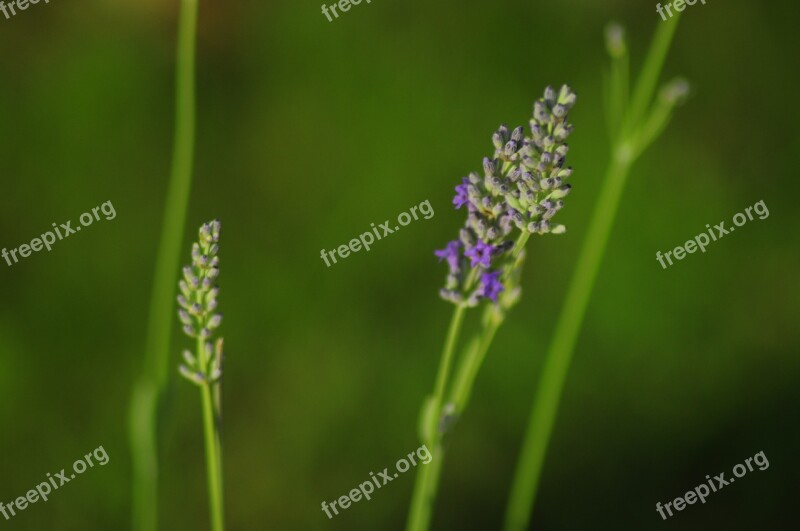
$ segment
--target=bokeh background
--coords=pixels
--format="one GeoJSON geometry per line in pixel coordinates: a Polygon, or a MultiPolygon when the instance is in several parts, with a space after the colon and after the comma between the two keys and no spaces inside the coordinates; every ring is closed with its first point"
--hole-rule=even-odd
{"type": "MultiPolygon", "coordinates": [[[[570,229],[565,236],[532,239],[522,299],[501,330],[450,444],[433,528],[498,530],[540,366],[609,157],[600,94],[606,61],[601,28],[612,18],[627,25],[636,69],[659,19],[653,2],[570,0],[559,1],[364,2],[331,23],[322,16],[319,2],[201,2],[197,63],[198,113],[196,165],[182,254],[186,262],[197,225],[216,216],[223,221],[221,296],[227,354],[224,389],[226,506],[230,530],[402,530],[414,479],[410,472],[330,521],[319,508],[418,447],[416,420],[421,401],[432,387],[451,307],[436,296],[446,272],[431,253],[456,234],[464,213],[452,211],[453,186],[491,150],[490,135],[500,123],[527,124],[532,103],[546,84],[569,83],[579,94],[569,158],[577,173],[561,220],[570,229]],[[436,212],[327,269],[318,255],[428,199],[436,212]]],[[[796,527],[800,393],[797,169],[800,165],[797,5],[793,0],[709,2],[686,9],[666,64],[665,79],[682,73],[695,90],[662,137],[634,167],[580,337],[545,469],[532,530],[673,529],[785,530],[796,527]],[[672,499],[762,450],[771,464],[663,523],[654,506],[672,499]],[[771,213],[664,271],[653,258],[762,199],[771,213]]],[[[110,456],[110,464],[92,470],[0,526],[5,529],[129,530],[131,465],[127,439],[127,408],[132,383],[142,366],[146,318],[170,161],[177,1],[50,1],[0,21],[0,246],[12,249],[110,199],[118,214],[10,267],[0,261],[0,501],[10,501],[101,444],[110,456]]],[[[208,529],[199,393],[174,374],[162,454],[162,528],[181,530],[208,529]]],[[[177,368],[180,350],[189,345],[176,326],[171,350],[177,368]]]]}

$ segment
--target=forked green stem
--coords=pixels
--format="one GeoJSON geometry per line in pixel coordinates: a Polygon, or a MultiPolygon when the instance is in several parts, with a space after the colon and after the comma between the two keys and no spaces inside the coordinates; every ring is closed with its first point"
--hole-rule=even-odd
{"type": "Polygon", "coordinates": [[[460,416],[465,409],[469,401],[474,383],[497,331],[504,320],[504,315],[493,305],[487,304],[484,310],[484,324],[482,330],[472,338],[461,359],[461,363],[455,374],[449,401],[454,405],[454,414],[460,416]]]}
{"type": "Polygon", "coordinates": [[[524,531],[527,527],[537,490],[542,466],[555,419],[565,378],[568,370],[574,345],[607,241],[630,165],[614,161],[608,170],[600,197],[596,205],[582,251],[555,332],[554,338],[547,355],[516,470],[506,515],[505,531],[524,531]]]}
{"type": "Polygon", "coordinates": [[[180,254],[192,175],[195,127],[195,100],[194,85],[197,0],[182,0],[177,44],[175,129],[171,171],[150,301],[149,314],[145,344],[145,366],[133,389],[129,415],[129,432],[133,469],[132,527],[134,531],[155,531],[158,527],[158,445],[157,420],[168,378],[169,364],[169,345],[173,322],[175,289],[175,272],[179,270],[180,254]]]}
{"type": "MultiPolygon", "coordinates": [[[[546,355],[510,493],[505,519],[504,531],[523,531],[527,529],[537,494],[543,465],[574,348],[606,247],[629,171],[643,143],[638,137],[642,131],[645,111],[652,100],[666,55],[671,43],[679,17],[675,16],[658,28],[633,94],[631,108],[623,118],[624,128],[619,138],[612,138],[612,152],[611,159],[589,227],[549,349],[546,355]]],[[[612,82],[610,86],[622,91],[621,84],[612,82]]],[[[611,95],[610,101],[623,99],[620,95],[611,95]]],[[[661,112],[657,105],[653,112],[661,112]]]]}
{"type": "MultiPolygon", "coordinates": [[[[444,458],[442,436],[438,426],[441,419],[444,396],[448,388],[451,390],[449,403],[453,406],[452,414],[460,415],[465,407],[478,372],[496,332],[503,320],[503,314],[493,305],[487,305],[484,314],[484,324],[482,330],[473,337],[461,358],[461,362],[451,385],[448,386],[451,365],[466,308],[463,304],[457,306],[452,318],[439,367],[434,394],[425,408],[423,414],[423,438],[432,454],[434,462],[420,469],[417,474],[406,531],[425,531],[429,529],[444,458]]],[[[516,241],[511,255],[515,258],[519,257],[531,233],[523,232],[516,241]]],[[[470,287],[477,278],[478,269],[474,268],[465,284],[470,287]]]]}

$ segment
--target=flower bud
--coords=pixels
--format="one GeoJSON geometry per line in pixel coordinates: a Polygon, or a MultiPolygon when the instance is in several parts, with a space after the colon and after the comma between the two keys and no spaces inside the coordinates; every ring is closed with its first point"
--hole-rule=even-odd
{"type": "Polygon", "coordinates": [[[486,156],[483,161],[483,167],[484,171],[487,176],[494,176],[497,171],[497,160],[490,159],[486,156]]]}
{"type": "Polygon", "coordinates": [[[545,89],[544,94],[544,99],[546,103],[549,107],[553,107],[556,102],[556,93],[553,87],[548,85],[545,89]]]}
{"type": "Polygon", "coordinates": [[[183,309],[179,309],[178,312],[179,318],[181,322],[185,325],[191,325],[193,321],[191,317],[187,311],[183,309]]]}
{"type": "Polygon", "coordinates": [[[184,280],[180,280],[179,283],[179,288],[184,297],[190,297],[190,292],[188,284],[184,280]]]}
{"type": "Polygon", "coordinates": [[[558,103],[564,106],[568,109],[572,108],[576,101],[576,95],[571,89],[568,85],[563,85],[560,90],[558,99],[558,103]]]}
{"type": "Polygon", "coordinates": [[[516,154],[517,148],[517,142],[516,142],[512,140],[506,144],[504,148],[503,153],[507,158],[509,158],[516,154]]]}
{"type": "Polygon", "coordinates": [[[182,354],[184,359],[189,366],[193,366],[197,363],[195,358],[189,350],[183,350],[182,354]]]}
{"type": "Polygon", "coordinates": [[[222,321],[222,315],[220,314],[214,314],[209,320],[207,324],[207,328],[210,330],[213,330],[219,327],[222,321]]]}
{"type": "Polygon", "coordinates": [[[191,370],[183,365],[179,365],[179,370],[180,374],[185,378],[198,385],[204,385],[207,383],[203,374],[195,370],[191,370]]]}
{"type": "Polygon", "coordinates": [[[571,185],[567,184],[560,187],[554,190],[549,196],[550,198],[555,199],[559,199],[564,197],[568,195],[571,189],[571,185]]]}
{"type": "Polygon", "coordinates": [[[500,149],[502,148],[504,144],[502,136],[499,133],[495,132],[492,137],[492,141],[496,149],[500,149]]]}

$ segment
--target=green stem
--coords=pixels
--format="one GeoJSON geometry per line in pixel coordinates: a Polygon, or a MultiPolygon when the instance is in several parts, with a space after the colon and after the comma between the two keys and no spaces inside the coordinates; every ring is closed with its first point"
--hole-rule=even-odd
{"type": "MultiPolygon", "coordinates": [[[[527,242],[530,237],[531,233],[525,231],[520,234],[512,250],[512,261],[517,259],[524,248],[527,242]]],[[[510,271],[510,269],[506,271],[507,275],[510,271]]]]}
{"type": "MultiPolygon", "coordinates": [[[[217,407],[213,395],[212,386],[219,386],[218,382],[201,385],[206,462],[211,523],[211,531],[224,531],[224,525],[222,461],[221,428],[221,413],[217,407]]],[[[203,339],[198,338],[197,345],[197,358],[201,365],[208,373],[209,361],[203,339]]]]}
{"type": "Polygon", "coordinates": [[[217,383],[202,385],[201,390],[202,394],[203,416],[207,473],[211,522],[211,531],[224,531],[223,491],[222,486],[222,474],[221,443],[217,427],[217,421],[211,387],[217,383]]]}
{"type": "Polygon", "coordinates": [[[158,526],[158,450],[157,419],[163,395],[168,381],[169,359],[169,346],[174,314],[175,274],[179,270],[180,253],[190,189],[194,147],[195,121],[195,104],[194,83],[197,0],[182,0],[177,45],[175,126],[171,173],[168,188],[150,303],[145,345],[145,366],[134,387],[131,398],[129,431],[133,469],[132,527],[136,531],[155,531],[158,526]]]}
{"type": "MultiPolygon", "coordinates": [[[[426,531],[430,526],[434,503],[443,463],[444,455],[438,423],[441,418],[442,405],[457,340],[466,306],[458,305],[452,318],[440,365],[433,397],[425,410],[426,437],[424,438],[435,461],[419,470],[417,474],[406,531],[426,531]]],[[[455,413],[459,414],[465,407],[475,379],[496,332],[503,320],[503,314],[493,305],[486,306],[483,330],[473,338],[461,359],[459,368],[451,386],[451,402],[455,408],[455,413]]],[[[512,256],[515,260],[520,254],[529,238],[530,234],[524,231],[517,240],[512,251],[512,256]]],[[[478,269],[474,268],[471,272],[465,284],[469,290],[477,278],[478,269]]]]}
{"type": "Polygon", "coordinates": [[[620,199],[632,164],[640,152],[636,148],[638,139],[629,137],[631,131],[639,130],[642,117],[653,96],[661,70],[677,24],[678,17],[674,17],[657,30],[635,89],[625,130],[620,139],[612,139],[612,157],[589,226],[557,325],[545,359],[514,477],[505,517],[504,531],[522,531],[527,529],[537,493],[543,465],[556,417],[559,404],[575,345],[618,208],[620,199]]]}
{"type": "Polygon", "coordinates": [[[429,464],[418,469],[416,476],[406,531],[427,531],[429,528],[442,465],[444,455],[441,443],[436,436],[436,444],[426,443],[433,459],[429,464]]]}
{"type": "MultiPolygon", "coordinates": [[[[454,310],[441,358],[433,394],[424,410],[423,426],[424,442],[432,453],[434,462],[418,470],[406,529],[410,531],[425,531],[429,528],[443,456],[441,444],[441,435],[438,426],[441,417],[442,403],[452,363],[453,355],[467,306],[459,303],[454,310]]],[[[470,284],[474,275],[475,268],[466,283],[470,284]]]]}
{"type": "Polygon", "coordinates": [[[450,401],[454,406],[454,413],[459,416],[466,408],[476,378],[497,331],[502,323],[504,316],[493,304],[487,304],[484,313],[484,327],[471,341],[462,358],[459,368],[454,377],[450,401]]]}
{"type": "Polygon", "coordinates": [[[430,415],[429,436],[433,436],[438,430],[439,415],[441,411],[444,394],[452,363],[453,356],[463,320],[466,310],[466,305],[460,304],[456,307],[451,321],[438,372],[433,397],[433,409],[435,415],[430,415]]]}
{"type": "MultiPolygon", "coordinates": [[[[496,304],[486,304],[484,312],[481,331],[473,337],[461,358],[460,365],[452,384],[450,401],[454,406],[455,414],[460,415],[466,407],[475,380],[497,331],[505,318],[506,310],[501,310],[496,304]]],[[[525,231],[520,234],[512,250],[512,264],[518,259],[530,236],[529,232],[525,231]]],[[[511,265],[504,271],[503,278],[505,282],[515,266],[511,265]]]]}
{"type": "MultiPolygon", "coordinates": [[[[211,386],[220,386],[219,382],[205,384],[201,386],[206,461],[211,527],[212,531],[224,531],[224,519],[222,461],[221,426],[221,413],[214,398],[214,390],[211,386]]],[[[210,361],[204,340],[198,337],[197,344],[197,358],[205,373],[209,373],[210,361]]]]}
{"type": "Polygon", "coordinates": [[[676,29],[680,18],[680,13],[676,13],[676,15],[665,22],[659,24],[650,47],[631,99],[630,109],[626,116],[626,127],[623,135],[630,134],[642,120],[651,101],[676,29]]]}
{"type": "Polygon", "coordinates": [[[505,531],[521,531],[526,529],[535,498],[542,466],[575,342],[606,244],[628,172],[629,165],[614,159],[607,173],[604,186],[597,203],[569,290],[556,329],[553,341],[545,359],[545,363],[529,421],[514,479],[506,515],[505,531]]]}

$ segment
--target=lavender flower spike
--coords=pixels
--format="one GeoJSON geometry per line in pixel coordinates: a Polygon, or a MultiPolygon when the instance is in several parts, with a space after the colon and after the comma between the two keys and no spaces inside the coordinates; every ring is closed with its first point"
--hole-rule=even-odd
{"type": "Polygon", "coordinates": [[[217,340],[216,349],[212,345],[212,336],[222,321],[222,315],[215,312],[219,290],[213,283],[219,275],[219,248],[220,222],[215,220],[200,227],[198,241],[192,245],[192,265],[183,268],[184,279],[179,282],[180,294],[177,299],[179,307],[178,314],[187,336],[198,339],[203,346],[195,357],[184,357],[185,364],[180,366],[180,374],[195,384],[204,385],[218,380],[221,375],[222,339],[217,340]]]}
{"type": "Polygon", "coordinates": [[[551,221],[565,205],[564,199],[571,192],[571,185],[566,182],[572,176],[572,169],[565,165],[568,148],[566,141],[573,129],[567,118],[576,101],[576,94],[566,84],[559,89],[546,87],[543,96],[534,102],[529,136],[521,126],[512,129],[502,124],[492,136],[494,152],[482,160],[483,178],[473,171],[456,186],[455,207],[467,206],[466,221],[458,236],[463,245],[460,249],[450,244],[436,254],[451,265],[441,297],[456,304],[477,305],[482,298],[497,302],[498,294],[504,291],[509,295],[512,291],[509,281],[514,269],[520,267],[517,259],[528,238],[535,234],[563,234],[567,227],[551,221]],[[462,261],[456,251],[463,252],[462,258],[470,260],[472,271],[455,268],[462,261]],[[485,270],[492,268],[494,272],[480,277],[479,266],[485,270]],[[511,257],[510,249],[517,249],[511,257]]]}
{"type": "MultiPolygon", "coordinates": [[[[433,390],[420,410],[419,437],[435,455],[442,455],[443,439],[466,406],[475,378],[496,331],[521,295],[520,282],[527,240],[534,234],[562,234],[566,227],[551,222],[562,208],[571,188],[566,182],[573,172],[565,163],[568,148],[566,141],[572,130],[568,115],[577,98],[566,84],[558,91],[549,86],[534,104],[529,137],[522,126],[510,129],[504,124],[492,135],[493,153],[482,161],[483,177],[473,171],[456,186],[457,194],[453,201],[457,208],[466,204],[466,219],[459,231],[458,240],[449,242],[445,249],[436,251],[436,256],[447,261],[450,268],[439,296],[455,305],[433,390]],[[460,356],[456,354],[466,311],[486,302],[480,325],[460,356]],[[451,370],[455,359],[459,367],[451,370]]],[[[441,466],[439,461],[439,466],[422,468],[413,494],[406,531],[429,531],[441,466]]]]}

